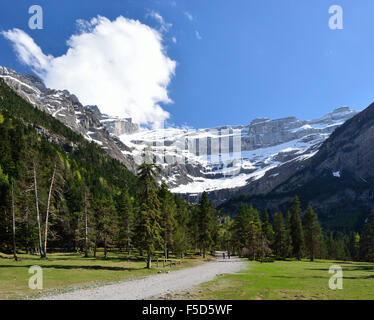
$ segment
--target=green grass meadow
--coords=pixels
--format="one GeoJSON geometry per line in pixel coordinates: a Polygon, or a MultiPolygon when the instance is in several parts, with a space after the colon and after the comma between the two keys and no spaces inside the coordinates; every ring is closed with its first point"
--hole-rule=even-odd
{"type": "MultiPolygon", "coordinates": [[[[366,263],[318,260],[314,262],[304,261],[277,261],[270,263],[251,262],[247,261],[247,268],[236,274],[220,275],[214,280],[191,290],[187,296],[182,293],[170,298],[184,299],[233,300],[325,300],[329,299],[338,300],[344,299],[353,300],[374,300],[374,263],[366,263]],[[328,272],[330,267],[336,264],[343,268],[343,290],[330,290],[328,283],[332,275],[328,272]]],[[[84,258],[82,254],[76,253],[59,253],[49,254],[48,259],[41,259],[36,255],[19,254],[20,261],[14,261],[10,255],[0,254],[0,300],[7,299],[24,299],[63,292],[79,288],[86,288],[116,282],[122,280],[138,278],[161,272],[194,266],[204,261],[201,257],[192,255],[184,259],[181,265],[163,267],[161,262],[157,268],[155,261],[151,270],[146,269],[144,259],[114,251],[109,253],[107,260],[103,259],[103,253],[99,252],[97,258],[84,258]],[[29,279],[32,275],[28,273],[29,267],[37,264],[43,268],[43,290],[31,290],[28,286],[29,279]]]]}
{"type": "Polygon", "coordinates": [[[201,257],[192,255],[183,259],[182,264],[163,267],[161,262],[158,268],[155,260],[150,270],[145,268],[146,265],[144,259],[116,252],[109,252],[107,260],[104,260],[102,252],[98,252],[97,258],[90,257],[85,259],[82,254],[76,253],[59,253],[49,254],[47,259],[41,259],[36,255],[19,254],[19,261],[14,261],[11,255],[5,255],[0,253],[0,300],[9,299],[21,299],[34,298],[43,295],[62,292],[78,288],[83,288],[106,284],[122,280],[144,277],[159,272],[165,272],[182,268],[194,266],[204,261],[201,257]],[[28,285],[29,278],[33,275],[28,273],[29,266],[37,265],[43,267],[43,290],[31,290],[28,285]]]}
{"type": "Polygon", "coordinates": [[[374,299],[374,263],[367,263],[316,260],[315,262],[303,261],[276,261],[272,263],[249,262],[246,269],[237,274],[225,275],[217,277],[214,281],[204,284],[194,291],[198,293],[193,295],[193,299],[245,300],[361,300],[374,299]],[[328,285],[329,279],[333,275],[328,273],[330,266],[335,265],[340,265],[343,270],[343,290],[331,290],[328,285]]]}

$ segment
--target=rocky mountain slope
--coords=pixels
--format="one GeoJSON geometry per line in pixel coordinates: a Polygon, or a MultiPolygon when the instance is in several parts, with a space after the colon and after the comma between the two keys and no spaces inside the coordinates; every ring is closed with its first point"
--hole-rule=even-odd
{"type": "Polygon", "coordinates": [[[321,118],[313,120],[300,120],[294,117],[274,120],[266,119],[256,119],[246,126],[230,126],[207,129],[192,130],[186,129],[140,130],[132,135],[124,134],[120,136],[121,141],[131,147],[133,156],[140,156],[148,145],[149,152],[163,165],[165,174],[164,178],[174,193],[182,193],[188,195],[191,200],[203,191],[208,191],[213,199],[219,202],[233,195],[244,193],[258,194],[268,192],[286,179],[297,170],[301,169],[305,160],[316,154],[322,144],[335,129],[357,113],[346,107],[337,109],[321,118]]]}
{"type": "Polygon", "coordinates": [[[0,66],[0,77],[18,94],[27,101],[40,110],[50,114],[74,131],[84,136],[87,140],[92,141],[98,144],[107,151],[109,155],[125,164],[130,170],[135,171],[135,164],[132,157],[123,154],[131,150],[119,140],[115,134],[130,133],[138,129],[137,125],[131,123],[131,119],[124,119],[110,118],[109,116],[101,114],[98,108],[94,106],[83,106],[75,95],[71,94],[67,90],[62,91],[46,88],[43,82],[39,79],[35,77],[22,75],[9,68],[0,66]]]}
{"type": "Polygon", "coordinates": [[[172,128],[153,130],[141,129],[129,119],[114,118],[101,113],[98,106],[83,106],[75,95],[68,92],[46,88],[42,81],[36,77],[22,75],[9,68],[0,67],[0,76],[17,93],[37,108],[50,114],[76,132],[81,134],[88,140],[97,143],[113,157],[119,160],[135,173],[137,164],[139,164],[146,158],[150,161],[154,160],[163,167],[163,178],[174,192],[184,194],[191,200],[196,199],[202,191],[209,191],[212,199],[219,203],[234,195],[245,194],[261,194],[269,192],[287,179],[295,172],[305,167],[305,161],[315,155],[323,143],[334,130],[357,113],[346,107],[339,108],[321,118],[313,120],[300,120],[294,117],[273,120],[267,119],[254,119],[249,125],[231,126],[197,130],[172,128]]]}
{"type": "Polygon", "coordinates": [[[235,197],[220,207],[227,212],[234,212],[241,202],[251,203],[257,207],[273,212],[279,209],[286,209],[295,194],[299,196],[304,207],[310,203],[319,214],[320,218],[330,224],[355,227],[362,224],[370,209],[374,207],[374,103],[366,109],[352,118],[336,129],[322,145],[316,155],[304,162],[302,168],[291,175],[266,195],[242,196],[235,197]]]}

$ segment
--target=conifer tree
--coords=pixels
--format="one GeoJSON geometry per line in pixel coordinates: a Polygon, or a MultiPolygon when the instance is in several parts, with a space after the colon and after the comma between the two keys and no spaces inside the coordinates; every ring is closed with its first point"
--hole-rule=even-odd
{"type": "Polygon", "coordinates": [[[164,255],[165,259],[168,259],[169,252],[169,248],[171,248],[173,244],[176,228],[176,223],[175,219],[176,211],[176,206],[174,201],[174,197],[168,189],[166,184],[162,182],[161,188],[159,192],[160,208],[161,215],[160,224],[162,229],[162,233],[164,250],[164,255]]]}
{"type": "Polygon", "coordinates": [[[269,242],[269,244],[272,244],[274,240],[274,232],[272,226],[269,221],[269,215],[267,211],[266,210],[263,212],[262,219],[262,232],[263,234],[269,242]]]}
{"type": "MultiPolygon", "coordinates": [[[[0,208],[1,212],[5,213],[7,208],[8,208],[9,198],[9,190],[10,188],[8,176],[3,171],[2,167],[0,165],[0,208]]],[[[5,251],[5,244],[7,241],[7,218],[5,214],[0,214],[0,251],[1,249],[5,251]]]]}
{"type": "MultiPolygon", "coordinates": [[[[198,205],[193,205],[191,209],[190,216],[188,222],[188,236],[195,251],[195,253],[198,249],[199,245],[199,217],[200,213],[198,205]]],[[[200,253],[201,255],[201,251],[200,249],[200,253]]]]}
{"type": "Polygon", "coordinates": [[[291,235],[293,251],[293,256],[297,258],[299,260],[301,260],[303,253],[303,247],[304,243],[303,238],[303,232],[301,220],[300,215],[301,211],[299,198],[296,196],[293,201],[290,209],[291,219],[291,235]]]}
{"type": "Polygon", "coordinates": [[[353,261],[355,261],[359,260],[360,246],[360,236],[359,234],[355,232],[351,232],[350,236],[349,247],[350,252],[350,256],[353,261]]]}
{"type": "Polygon", "coordinates": [[[225,248],[229,255],[231,251],[232,253],[232,243],[233,235],[232,237],[233,219],[229,216],[225,216],[223,219],[223,225],[222,248],[225,248]]]}
{"type": "Polygon", "coordinates": [[[364,227],[364,228],[360,241],[360,256],[361,260],[367,261],[370,262],[374,262],[374,210],[372,210],[370,214],[364,227]]]}
{"type": "Polygon", "coordinates": [[[13,252],[14,260],[16,261],[18,260],[16,246],[16,224],[15,205],[15,201],[14,186],[14,182],[12,179],[11,186],[11,197],[12,215],[12,232],[13,252]]]}
{"type": "Polygon", "coordinates": [[[292,231],[291,220],[291,215],[290,211],[287,211],[284,221],[285,221],[285,229],[286,233],[285,237],[286,241],[285,248],[285,257],[290,258],[288,257],[292,257],[293,251],[292,240],[292,236],[291,229],[292,231]]]}
{"type": "Polygon", "coordinates": [[[314,261],[315,256],[317,252],[320,240],[321,234],[321,230],[320,226],[318,222],[318,218],[312,207],[309,205],[304,215],[303,220],[305,246],[311,261],[314,261]]]}
{"type": "Polygon", "coordinates": [[[283,216],[281,212],[278,212],[274,214],[273,222],[274,236],[274,240],[273,244],[274,252],[277,256],[281,258],[286,258],[288,255],[287,240],[287,236],[286,225],[285,227],[283,216]]]}
{"type": "Polygon", "coordinates": [[[130,251],[132,242],[134,223],[134,208],[133,201],[129,194],[128,189],[124,189],[117,197],[117,212],[119,229],[117,242],[118,242],[119,247],[124,247],[129,255],[130,251]]]}
{"type": "Polygon", "coordinates": [[[176,223],[176,229],[174,242],[173,246],[173,250],[183,258],[186,251],[187,251],[189,243],[188,235],[189,215],[189,211],[187,202],[180,196],[175,196],[176,210],[176,217],[175,215],[176,223]]]}
{"type": "Polygon", "coordinates": [[[262,228],[258,210],[254,209],[251,205],[250,210],[250,216],[249,233],[249,237],[247,241],[247,248],[248,248],[253,260],[257,260],[255,259],[262,253],[266,251],[268,251],[268,244],[262,237],[262,228]]]}
{"type": "Polygon", "coordinates": [[[238,251],[240,257],[242,253],[242,250],[246,247],[248,239],[250,238],[250,225],[251,219],[250,208],[245,204],[241,204],[239,208],[238,212],[233,222],[232,231],[233,229],[233,243],[238,251]]]}
{"type": "Polygon", "coordinates": [[[110,197],[103,199],[100,204],[101,208],[102,222],[103,229],[102,227],[102,237],[104,244],[104,259],[107,259],[108,251],[108,247],[112,241],[114,236],[117,231],[117,226],[115,216],[115,207],[113,199],[110,197]]]}
{"type": "Polygon", "coordinates": [[[198,225],[199,229],[199,241],[200,247],[203,252],[203,257],[206,258],[206,250],[211,246],[212,242],[212,233],[213,217],[215,209],[213,204],[208,198],[207,192],[203,192],[199,207],[198,225]]]}
{"type": "Polygon", "coordinates": [[[140,250],[145,250],[147,255],[147,268],[151,268],[152,255],[156,247],[162,242],[160,220],[160,203],[158,198],[157,185],[156,180],[161,170],[160,168],[153,164],[144,163],[138,167],[138,177],[141,184],[140,205],[138,216],[136,229],[137,245],[140,250]]]}

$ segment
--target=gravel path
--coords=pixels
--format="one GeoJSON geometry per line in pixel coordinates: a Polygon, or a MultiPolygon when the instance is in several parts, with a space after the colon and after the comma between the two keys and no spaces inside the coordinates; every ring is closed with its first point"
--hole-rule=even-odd
{"type": "Polygon", "coordinates": [[[47,296],[41,299],[48,300],[137,300],[146,299],[155,296],[162,296],[166,294],[189,289],[202,283],[213,280],[217,275],[227,273],[235,273],[246,267],[246,263],[236,257],[231,257],[231,259],[220,260],[212,262],[205,263],[201,265],[193,267],[150,276],[142,279],[127,281],[122,281],[115,284],[107,285],[91,289],[83,289],[52,296],[47,296]]]}

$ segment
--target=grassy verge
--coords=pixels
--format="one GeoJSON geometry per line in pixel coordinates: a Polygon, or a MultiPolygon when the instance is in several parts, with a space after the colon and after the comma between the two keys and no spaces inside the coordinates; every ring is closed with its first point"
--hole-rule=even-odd
{"type": "Polygon", "coordinates": [[[344,262],[336,261],[324,261],[320,260],[315,262],[301,261],[278,261],[270,263],[248,262],[248,268],[237,274],[219,276],[214,281],[204,284],[192,292],[185,296],[181,295],[175,298],[200,299],[218,299],[231,300],[235,299],[244,300],[281,300],[312,299],[318,300],[335,299],[350,299],[354,300],[369,299],[374,299],[374,263],[368,263],[344,262]],[[334,264],[339,264],[343,269],[343,290],[333,290],[329,289],[328,281],[332,275],[328,273],[329,268],[334,264]]]}
{"type": "Polygon", "coordinates": [[[160,262],[158,269],[155,262],[153,262],[153,268],[149,270],[145,268],[145,264],[144,260],[134,256],[127,256],[124,254],[116,252],[109,252],[108,259],[104,260],[102,252],[99,252],[97,258],[90,257],[85,259],[82,254],[74,253],[61,253],[49,254],[47,259],[41,259],[35,255],[29,255],[23,254],[19,255],[20,261],[14,261],[11,257],[0,253],[0,299],[17,299],[34,298],[42,295],[67,291],[79,288],[91,287],[119,281],[122,280],[143,277],[160,272],[165,272],[182,268],[190,267],[205,262],[200,256],[190,256],[184,259],[180,265],[163,267],[160,262]],[[31,290],[28,286],[29,279],[32,275],[28,273],[29,267],[35,265],[43,267],[43,290],[31,290]]]}

